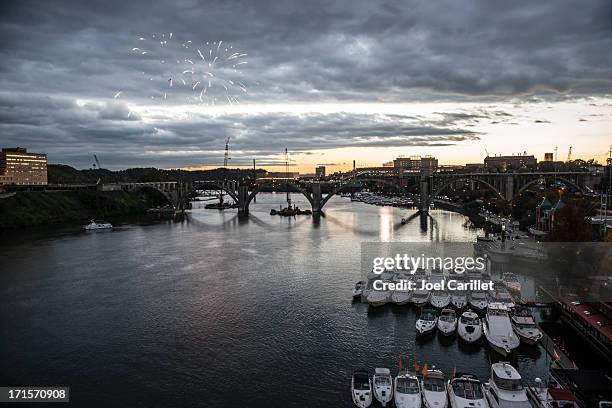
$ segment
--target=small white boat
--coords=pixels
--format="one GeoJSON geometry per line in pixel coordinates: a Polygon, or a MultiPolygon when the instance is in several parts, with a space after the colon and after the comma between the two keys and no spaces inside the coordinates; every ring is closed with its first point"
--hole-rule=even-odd
{"type": "Polygon", "coordinates": [[[508,289],[509,290],[520,294],[522,287],[520,280],[519,280],[517,275],[511,272],[506,272],[502,274],[502,279],[505,285],[508,289]]]}
{"type": "Polygon", "coordinates": [[[481,383],[475,376],[467,374],[461,374],[449,381],[448,388],[448,394],[451,408],[489,408],[489,405],[485,396],[483,388],[481,383]]]}
{"type": "Polygon", "coordinates": [[[454,309],[443,309],[438,319],[437,323],[437,327],[440,332],[444,335],[449,336],[455,333],[457,326],[457,318],[454,309]]]}
{"type": "Polygon", "coordinates": [[[459,310],[463,309],[467,304],[467,296],[466,292],[462,291],[454,291],[451,295],[451,302],[452,306],[459,310]]]}
{"type": "Polygon", "coordinates": [[[469,310],[462,314],[459,320],[458,325],[457,332],[460,338],[465,341],[469,343],[473,343],[480,340],[482,335],[482,327],[480,319],[476,313],[469,310]]]}
{"type": "MultiPolygon", "coordinates": [[[[530,387],[530,388],[540,404],[539,406],[543,408],[577,408],[579,407],[577,398],[570,390],[562,388],[531,387],[530,387]]],[[[600,408],[605,406],[600,403],[600,408]]],[[[536,379],[536,382],[541,381],[540,379],[536,379]]]]}
{"type": "Polygon", "coordinates": [[[353,298],[357,298],[361,297],[366,286],[366,284],[364,281],[360,281],[356,283],[352,293],[353,298]]]}
{"type": "Polygon", "coordinates": [[[391,301],[397,305],[404,305],[409,303],[411,298],[411,292],[409,291],[393,291],[391,295],[391,301]]]}
{"type": "Polygon", "coordinates": [[[521,307],[514,310],[511,319],[512,325],[515,332],[517,334],[521,341],[527,344],[534,344],[544,336],[537,326],[533,316],[528,308],[521,307]]]}
{"type": "Polygon", "coordinates": [[[443,291],[433,291],[433,292],[430,299],[430,304],[434,307],[439,308],[437,309],[442,309],[446,307],[450,304],[451,300],[451,296],[449,292],[443,291]]]}
{"type": "Polygon", "coordinates": [[[393,396],[393,382],[392,378],[390,374],[390,370],[386,368],[376,368],[375,373],[373,377],[373,390],[374,396],[382,405],[384,407],[390,402],[393,396]]]}
{"type": "Polygon", "coordinates": [[[84,226],[83,227],[84,230],[96,230],[111,229],[113,228],[112,224],[104,221],[98,220],[91,220],[90,223],[84,226]]]}
{"type": "Polygon", "coordinates": [[[508,309],[512,309],[515,305],[514,299],[501,281],[496,281],[493,288],[489,292],[489,302],[491,303],[495,302],[504,304],[508,309]]]}
{"type": "Polygon", "coordinates": [[[491,408],[531,408],[532,406],[528,398],[526,390],[522,383],[522,378],[516,369],[508,363],[501,362],[492,364],[491,369],[491,377],[488,383],[484,384],[484,391],[491,408]]]}
{"type": "Polygon", "coordinates": [[[400,371],[395,379],[394,386],[394,403],[396,408],[421,408],[422,402],[420,383],[417,376],[406,371],[400,371]]]}
{"type": "Polygon", "coordinates": [[[487,308],[488,302],[486,293],[482,291],[474,291],[470,293],[468,299],[468,303],[471,308],[477,311],[485,310],[487,308]]]}
{"type": "Polygon", "coordinates": [[[429,309],[423,309],[420,316],[416,323],[416,330],[418,335],[424,335],[432,332],[435,330],[437,322],[437,318],[435,310],[429,309]]]}
{"type": "Polygon", "coordinates": [[[377,307],[384,305],[388,303],[390,299],[390,291],[385,291],[371,290],[368,294],[366,299],[370,306],[377,307]]]}
{"type": "Polygon", "coordinates": [[[369,376],[368,372],[364,370],[355,370],[353,373],[351,385],[351,393],[353,402],[357,407],[361,408],[365,408],[369,407],[372,403],[372,385],[369,376]]]}
{"type": "Polygon", "coordinates": [[[518,337],[514,332],[510,318],[508,314],[508,310],[503,304],[494,302],[488,305],[487,313],[483,323],[483,332],[489,344],[492,348],[503,356],[507,356],[515,349],[519,347],[520,341],[518,337]]]}
{"type": "Polygon", "coordinates": [[[447,390],[444,375],[440,370],[433,369],[427,370],[422,380],[422,387],[423,401],[426,408],[447,408],[448,404],[447,395],[447,390]]]}
{"type": "Polygon", "coordinates": [[[430,292],[427,290],[416,290],[412,292],[411,301],[415,306],[422,307],[429,303],[430,297],[430,292]]]}

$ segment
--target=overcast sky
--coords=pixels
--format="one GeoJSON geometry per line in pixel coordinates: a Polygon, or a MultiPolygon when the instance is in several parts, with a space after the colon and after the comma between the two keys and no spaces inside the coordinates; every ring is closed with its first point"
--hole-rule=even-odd
{"type": "Polygon", "coordinates": [[[140,166],[177,167],[214,166],[222,164],[225,137],[231,137],[232,165],[250,164],[253,158],[268,167],[282,161],[280,154],[287,146],[300,170],[307,170],[317,163],[347,167],[352,159],[373,166],[401,154],[434,154],[444,162],[481,161],[486,149],[492,154],[528,151],[539,156],[558,145],[564,156],[571,143],[577,156],[603,158],[609,144],[612,121],[612,2],[608,1],[360,1],[164,1],[99,1],[1,1],[0,14],[0,146],[21,146],[48,154],[50,162],[89,168],[92,153],[97,153],[104,167],[117,168],[140,166]]]}

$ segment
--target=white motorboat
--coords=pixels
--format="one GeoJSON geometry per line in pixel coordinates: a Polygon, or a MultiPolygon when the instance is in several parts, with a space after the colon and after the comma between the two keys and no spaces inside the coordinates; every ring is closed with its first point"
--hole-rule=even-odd
{"type": "Polygon", "coordinates": [[[506,272],[502,274],[502,279],[507,289],[516,293],[520,293],[522,288],[522,286],[520,280],[519,280],[517,275],[511,272],[506,272]]]}
{"type": "Polygon", "coordinates": [[[469,343],[473,343],[480,340],[482,335],[482,327],[480,319],[476,313],[470,310],[468,310],[462,314],[459,320],[458,325],[457,332],[460,338],[465,341],[469,343]]]}
{"type": "Polygon", "coordinates": [[[395,379],[394,386],[394,403],[396,408],[421,408],[422,403],[420,383],[417,376],[406,371],[400,371],[395,379]]]}
{"type": "Polygon", "coordinates": [[[427,290],[416,290],[412,292],[411,301],[415,306],[422,307],[429,303],[430,299],[430,292],[427,290]]]}
{"type": "Polygon", "coordinates": [[[453,291],[451,295],[451,302],[452,306],[459,310],[463,309],[467,304],[467,295],[465,291],[460,291],[456,290],[458,291],[453,291]]]}
{"type": "Polygon", "coordinates": [[[447,390],[444,375],[440,370],[431,369],[426,371],[422,381],[422,391],[424,404],[426,408],[447,408],[448,404],[447,395],[447,390]]]}
{"type": "Polygon", "coordinates": [[[424,335],[432,332],[435,330],[437,322],[437,318],[435,310],[429,309],[423,309],[420,316],[416,323],[416,330],[418,335],[424,335]]]}
{"type": "Polygon", "coordinates": [[[443,291],[433,291],[433,292],[430,299],[430,304],[434,307],[439,308],[437,309],[442,309],[446,307],[450,304],[451,300],[451,296],[449,292],[443,291]]]}
{"type": "Polygon", "coordinates": [[[516,308],[511,318],[511,322],[514,330],[522,342],[529,344],[534,344],[542,338],[543,334],[537,326],[534,318],[529,309],[524,307],[516,308]]]}
{"type": "Polygon", "coordinates": [[[372,385],[369,376],[368,372],[364,370],[355,370],[353,373],[351,385],[351,393],[353,402],[357,407],[361,408],[365,408],[369,407],[372,403],[372,385]]]}
{"type": "Polygon", "coordinates": [[[507,289],[503,288],[501,288],[501,289],[497,291],[497,295],[495,301],[503,304],[509,309],[515,308],[516,304],[514,299],[511,295],[507,289]]]}
{"type": "MultiPolygon", "coordinates": [[[[528,390],[528,395],[530,390],[532,391],[540,405],[538,407],[547,408],[577,408],[579,407],[577,398],[570,390],[562,388],[531,387],[530,387],[528,390]]],[[[537,377],[536,382],[541,381],[537,377]]],[[[606,406],[600,404],[600,407],[606,406]]]]}
{"type": "Polygon", "coordinates": [[[353,298],[357,298],[361,297],[366,286],[366,284],[364,281],[360,281],[356,283],[352,293],[353,298]]]}
{"type": "Polygon", "coordinates": [[[492,364],[491,369],[491,377],[488,383],[484,384],[484,391],[491,408],[531,408],[532,406],[528,398],[526,390],[522,383],[522,378],[516,369],[508,363],[500,362],[492,364]]]}
{"type": "Polygon", "coordinates": [[[404,305],[409,303],[411,298],[411,292],[409,291],[393,291],[391,294],[391,300],[394,304],[399,305],[404,305]]]}
{"type": "Polygon", "coordinates": [[[477,311],[485,310],[487,308],[488,302],[486,293],[482,291],[474,291],[470,293],[468,299],[468,303],[471,308],[477,311]]]}
{"type": "Polygon", "coordinates": [[[518,337],[514,332],[510,318],[508,314],[508,308],[502,304],[494,302],[488,305],[487,312],[483,324],[483,331],[486,338],[491,347],[502,355],[507,356],[520,345],[520,341],[518,337]]]}
{"type": "Polygon", "coordinates": [[[495,281],[493,288],[489,292],[489,303],[495,302],[504,304],[508,309],[512,309],[515,305],[514,299],[501,281],[495,281]]]}
{"type": "Polygon", "coordinates": [[[385,291],[371,290],[368,294],[366,299],[370,306],[377,307],[384,305],[388,303],[390,299],[390,291],[385,291]]]}
{"type": "Polygon", "coordinates": [[[88,231],[91,230],[98,230],[111,229],[113,228],[112,224],[104,221],[98,220],[91,220],[89,224],[83,226],[83,229],[88,231]]]}
{"type": "Polygon", "coordinates": [[[393,382],[392,378],[390,374],[390,370],[386,368],[376,368],[375,373],[373,377],[373,390],[374,396],[382,405],[384,407],[392,400],[393,394],[393,382]]]}
{"type": "Polygon", "coordinates": [[[437,327],[443,335],[449,336],[455,333],[457,326],[457,319],[455,311],[452,309],[443,309],[437,322],[437,327]]]}
{"type": "Polygon", "coordinates": [[[484,391],[481,383],[475,376],[467,374],[461,374],[449,381],[448,388],[448,394],[451,408],[489,408],[489,405],[485,396],[484,395],[484,391]]]}

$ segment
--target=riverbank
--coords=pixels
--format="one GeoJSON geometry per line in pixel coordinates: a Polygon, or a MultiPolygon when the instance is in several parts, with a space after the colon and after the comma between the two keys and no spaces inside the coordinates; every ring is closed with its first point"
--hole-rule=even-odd
{"type": "Polygon", "coordinates": [[[24,192],[0,200],[0,229],[14,229],[56,224],[69,224],[82,223],[94,218],[105,218],[117,216],[144,214],[154,199],[145,193],[138,194],[119,191],[104,192],[93,190],[83,190],[81,191],[40,192],[24,192]]]}

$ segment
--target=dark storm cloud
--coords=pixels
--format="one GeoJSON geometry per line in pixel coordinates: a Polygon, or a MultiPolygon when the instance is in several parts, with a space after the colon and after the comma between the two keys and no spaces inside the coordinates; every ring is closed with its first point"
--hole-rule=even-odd
{"type": "MultiPolygon", "coordinates": [[[[93,150],[114,145],[113,153],[120,157],[123,148],[128,153],[116,163],[143,164],[178,165],[213,154],[195,152],[218,148],[218,139],[212,144],[197,128],[204,123],[168,121],[156,126],[142,124],[134,113],[127,121],[128,104],[162,97],[163,70],[154,56],[136,57],[131,51],[140,36],[173,32],[176,40],[198,42],[223,40],[250,54],[244,70],[249,93],[241,98],[244,103],[359,101],[509,101],[523,102],[612,94],[612,25],[612,4],[608,0],[577,2],[566,0],[538,2],[446,1],[275,1],[180,0],[171,2],[125,1],[73,1],[5,1],[0,4],[0,71],[2,144],[22,144],[38,150],[55,149],[60,160],[76,160],[77,150],[93,150]],[[76,100],[107,99],[108,104],[80,105],[76,100]],[[134,146],[146,147],[151,154],[133,155],[134,146]],[[117,102],[111,99],[118,90],[124,91],[117,102]]],[[[466,135],[463,129],[455,136],[453,127],[472,127],[481,120],[506,121],[510,118],[477,112],[456,112],[456,116],[444,115],[436,122],[406,124],[406,118],[340,114],[304,118],[294,115],[245,115],[204,121],[216,137],[241,131],[247,134],[240,141],[240,148],[263,156],[280,149],[281,141],[300,150],[346,146],[406,145],[412,143],[446,144],[466,135]]],[[[184,103],[185,93],[174,92],[165,104],[184,103]]]]}
{"type": "Polygon", "coordinates": [[[225,137],[231,137],[233,165],[249,165],[252,159],[274,161],[279,159],[282,147],[286,147],[294,153],[308,154],[314,150],[353,147],[443,146],[479,138],[477,133],[460,128],[451,118],[431,121],[413,116],[374,114],[339,113],[327,114],[314,113],[302,114],[274,113],[207,115],[195,115],[186,120],[155,123],[144,122],[135,115],[127,117],[128,109],[122,101],[78,104],[67,98],[57,99],[49,97],[32,98],[26,95],[13,101],[10,93],[0,93],[0,132],[4,135],[3,144],[33,146],[39,150],[47,152],[52,162],[69,162],[84,166],[89,165],[91,153],[95,152],[106,159],[105,166],[147,165],[153,162],[166,166],[221,165],[225,137]]]}

